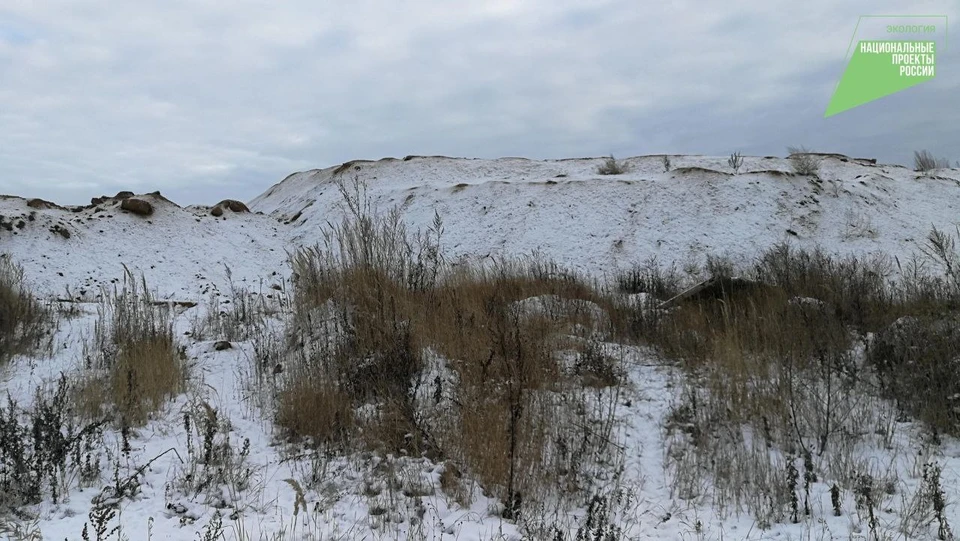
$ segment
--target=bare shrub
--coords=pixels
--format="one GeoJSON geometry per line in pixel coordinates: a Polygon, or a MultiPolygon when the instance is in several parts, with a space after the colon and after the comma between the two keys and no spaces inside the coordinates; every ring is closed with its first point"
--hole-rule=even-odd
{"type": "Polygon", "coordinates": [[[27,353],[39,347],[49,320],[49,313],[26,287],[22,268],[11,260],[7,254],[1,254],[0,259],[0,364],[9,360],[13,355],[27,353]]]}
{"type": "Polygon", "coordinates": [[[8,396],[6,407],[0,407],[0,504],[3,512],[23,506],[37,504],[49,496],[56,505],[76,486],[83,488],[95,485],[100,480],[102,427],[101,421],[82,424],[72,411],[69,396],[70,388],[66,376],[61,376],[54,390],[37,389],[33,405],[29,410],[23,411],[14,400],[8,396]]]}
{"type": "Polygon", "coordinates": [[[831,256],[819,249],[810,251],[793,248],[787,244],[779,244],[764,252],[758,259],[753,274],[759,281],[779,287],[790,297],[806,297],[821,301],[834,310],[843,323],[862,327],[868,330],[878,330],[898,317],[892,308],[899,302],[887,286],[888,280],[894,271],[890,261],[882,256],[872,256],[865,258],[831,256]]]}
{"type": "Polygon", "coordinates": [[[921,482],[912,498],[905,500],[903,508],[904,512],[901,519],[901,532],[912,538],[919,538],[935,524],[937,528],[937,539],[944,540],[953,539],[953,534],[945,511],[948,503],[941,479],[942,467],[937,462],[924,462],[922,466],[921,482]]]}
{"type": "Polygon", "coordinates": [[[354,428],[354,412],[350,396],[339,387],[336,382],[325,379],[324,373],[312,374],[300,372],[293,381],[283,388],[278,398],[277,424],[293,434],[310,438],[313,446],[336,447],[344,444],[354,428]]]}
{"type": "MultiPolygon", "coordinates": [[[[206,306],[206,312],[193,318],[190,335],[195,340],[213,339],[231,341],[246,340],[252,338],[265,323],[265,317],[278,309],[269,306],[262,293],[257,294],[238,287],[230,279],[230,292],[222,301],[219,292],[212,293],[206,306]]],[[[227,272],[229,278],[230,272],[228,267],[227,272]]]]}
{"type": "Polygon", "coordinates": [[[738,151],[731,154],[728,159],[728,164],[734,172],[734,174],[738,174],[743,164],[744,159],[741,153],[738,151]]]}
{"type": "Polygon", "coordinates": [[[185,377],[183,354],[176,345],[169,308],[165,305],[153,303],[145,280],[137,281],[127,269],[121,287],[110,292],[105,291],[99,306],[93,341],[85,346],[86,367],[92,371],[78,390],[77,398],[82,411],[94,418],[106,413],[115,416],[123,426],[141,425],[172,396],[180,391],[185,377]]]}
{"type": "Polygon", "coordinates": [[[950,169],[950,163],[948,159],[935,157],[933,154],[926,150],[914,151],[914,159],[915,171],[920,172],[926,172],[937,169],[950,169]]]}
{"type": "Polygon", "coordinates": [[[625,173],[627,170],[625,164],[615,159],[613,155],[612,155],[606,159],[604,163],[597,168],[597,173],[603,175],[619,175],[625,173]]]}
{"type": "Polygon", "coordinates": [[[621,292],[631,294],[645,293],[661,300],[667,300],[680,293],[682,285],[682,277],[675,265],[663,267],[654,256],[643,263],[635,264],[629,268],[620,272],[614,277],[618,288],[621,292]]]}
{"type": "Polygon", "coordinates": [[[865,238],[876,239],[879,234],[878,229],[869,215],[856,213],[849,209],[844,216],[845,228],[841,235],[844,240],[851,240],[865,238]]]}
{"type": "Polygon", "coordinates": [[[867,360],[876,371],[883,392],[896,400],[900,407],[938,432],[955,435],[960,433],[960,364],[960,355],[957,351],[956,345],[960,339],[960,318],[957,314],[916,317],[908,316],[900,319],[883,331],[878,333],[867,354],[867,360]]]}
{"type": "MultiPolygon", "coordinates": [[[[944,274],[953,285],[958,292],[960,292],[960,255],[956,248],[956,239],[948,233],[933,227],[928,235],[926,244],[922,249],[923,252],[929,259],[942,268],[944,274]]],[[[960,238],[960,226],[957,231],[960,238]]]]}
{"type": "Polygon", "coordinates": [[[818,176],[821,163],[821,159],[803,146],[798,147],[788,147],[789,158],[794,172],[800,175],[813,176],[818,176]]]}
{"type": "Polygon", "coordinates": [[[191,498],[202,497],[204,503],[218,507],[230,506],[236,508],[242,507],[241,495],[256,483],[260,471],[250,462],[250,442],[248,438],[237,441],[230,434],[236,434],[229,418],[220,410],[201,400],[195,400],[183,414],[182,420],[186,438],[186,448],[182,457],[183,461],[175,470],[171,486],[191,498]]]}

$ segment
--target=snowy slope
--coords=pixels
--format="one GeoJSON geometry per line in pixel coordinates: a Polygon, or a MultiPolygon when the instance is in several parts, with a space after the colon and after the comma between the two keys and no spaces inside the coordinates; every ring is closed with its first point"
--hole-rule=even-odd
{"type": "Polygon", "coordinates": [[[606,177],[595,173],[603,159],[535,160],[516,158],[489,160],[431,157],[358,162],[291,175],[251,202],[251,213],[227,213],[221,218],[211,216],[207,207],[180,207],[164,200],[155,201],[156,213],[146,218],[118,210],[116,200],[80,210],[31,208],[20,197],[0,197],[0,222],[25,222],[23,229],[0,227],[0,248],[24,266],[32,283],[49,296],[96,296],[100,287],[122,277],[124,263],[136,274],[143,272],[149,284],[165,297],[191,301],[212,288],[226,289],[228,267],[234,281],[253,291],[288,277],[287,250],[321,241],[323,229],[343,212],[336,180],[361,179],[379,211],[399,205],[409,226],[426,229],[438,212],[444,221],[443,248],[449,257],[541,254],[574,268],[602,276],[655,255],[661,262],[702,263],[707,253],[738,258],[749,257],[776,242],[789,241],[842,253],[879,251],[902,257],[915,253],[932,226],[952,230],[960,221],[960,170],[944,170],[923,176],[900,166],[875,165],[837,157],[824,158],[819,180],[791,174],[788,159],[747,157],[739,175],[730,174],[725,157],[673,156],[671,171],[665,172],[660,155],[626,159],[627,173],[606,177]],[[69,239],[52,230],[58,226],[70,232],[69,239]]]}
{"type": "Polygon", "coordinates": [[[90,300],[99,296],[101,286],[107,287],[123,278],[124,264],[138,277],[142,272],[150,287],[165,298],[193,301],[214,287],[223,290],[228,286],[227,267],[235,282],[251,290],[258,290],[262,278],[264,289],[279,281],[285,265],[285,232],[275,220],[251,213],[226,212],[219,218],[212,217],[207,207],[182,208],[162,198],[148,195],[142,197],[154,206],[154,214],[144,217],[121,210],[118,201],[109,201],[77,211],[73,209],[28,207],[26,198],[0,197],[0,221],[13,224],[10,230],[0,226],[0,251],[11,254],[24,268],[31,283],[38,291],[54,297],[90,300]]]}
{"type": "MultiPolygon", "coordinates": [[[[23,197],[0,196],[0,250],[22,265],[32,286],[45,297],[95,300],[101,289],[122,280],[125,265],[163,298],[201,303],[180,313],[176,325],[192,367],[190,390],[171,402],[154,422],[135,433],[123,475],[159,456],[144,475],[140,493],[121,504],[123,532],[129,539],[198,539],[215,514],[209,497],[168,490],[168,484],[183,474],[183,463],[167,450],[187,448],[182,413],[206,400],[232,422],[234,442],[249,438],[249,461],[256,489],[226,496],[239,517],[224,517],[225,539],[272,539],[284,530],[289,538],[520,539],[516,526],[498,518],[489,499],[479,495],[469,509],[461,508],[438,492],[423,499],[428,510],[420,533],[409,521],[370,529],[383,520],[370,513],[387,495],[370,497],[363,485],[370,465],[357,457],[331,458],[324,487],[307,493],[312,512],[290,516],[297,504],[288,482],[312,466],[307,460],[284,457],[267,414],[251,401],[251,360],[257,355],[250,341],[239,341],[232,350],[216,351],[212,337],[197,339],[187,334],[194,318],[208,308],[209,293],[226,292],[231,282],[249,291],[265,290],[289,277],[288,252],[321,240],[323,229],[342,213],[337,179],[362,179],[381,211],[398,204],[412,227],[427,228],[437,212],[444,220],[443,246],[449,255],[478,257],[537,253],[600,277],[655,255],[661,262],[702,262],[707,254],[748,257],[783,240],[843,253],[880,251],[901,257],[915,253],[932,226],[951,230],[960,223],[960,170],[940,170],[924,176],[898,166],[879,165],[838,156],[825,157],[818,180],[792,174],[788,159],[748,157],[739,175],[731,175],[725,157],[671,156],[671,170],[666,172],[660,155],[626,159],[627,173],[605,177],[595,172],[604,159],[534,160],[515,158],[484,160],[426,157],[360,162],[290,175],[250,203],[252,212],[212,216],[208,207],[181,207],[156,195],[139,196],[153,204],[154,214],[144,217],[122,211],[116,199],[83,208],[32,208],[23,197]]],[[[865,531],[862,519],[830,516],[828,484],[814,486],[818,523],[780,524],[762,532],[747,516],[731,517],[674,497],[664,463],[667,448],[661,434],[676,386],[676,376],[645,351],[627,347],[623,355],[632,383],[624,389],[615,432],[624,452],[624,488],[630,495],[623,526],[636,539],[734,539],[857,538],[865,531]]],[[[18,360],[0,369],[3,390],[26,406],[37,386],[55,381],[59,374],[82,374],[84,348],[96,318],[96,306],[82,303],[80,316],[60,323],[52,356],[18,360]]],[[[97,488],[75,491],[59,504],[46,502],[35,509],[35,526],[49,539],[78,538],[97,488]]],[[[903,495],[915,493],[913,440],[875,460],[892,464],[907,482],[903,495]]],[[[952,502],[960,479],[960,447],[952,439],[939,452],[952,502]]],[[[394,459],[406,474],[438,481],[440,468],[417,458],[394,459]]],[[[891,512],[882,517],[894,529],[900,514],[891,512]]],[[[115,454],[117,434],[109,433],[105,441],[115,454]]],[[[960,522],[960,509],[950,506],[950,522],[960,522]]],[[[856,507],[849,494],[843,508],[856,507]]]]}
{"type": "Polygon", "coordinates": [[[426,229],[437,211],[444,220],[447,255],[490,255],[539,253],[589,273],[608,274],[615,268],[655,256],[662,262],[701,261],[706,253],[748,257],[776,242],[788,240],[807,246],[818,244],[833,252],[884,251],[892,255],[910,255],[933,226],[952,229],[960,220],[960,170],[942,170],[924,176],[899,166],[886,166],[834,156],[824,157],[819,179],[793,175],[788,159],[747,157],[739,175],[732,175],[724,157],[673,156],[670,172],[665,171],[660,155],[626,159],[627,173],[608,177],[595,173],[603,159],[582,159],[538,161],[514,158],[480,160],[433,157],[353,163],[291,175],[251,202],[251,208],[285,221],[292,219],[291,243],[315,243],[325,222],[338,214],[341,197],[335,185],[337,178],[363,180],[381,210],[400,204],[410,225],[426,229]]]}

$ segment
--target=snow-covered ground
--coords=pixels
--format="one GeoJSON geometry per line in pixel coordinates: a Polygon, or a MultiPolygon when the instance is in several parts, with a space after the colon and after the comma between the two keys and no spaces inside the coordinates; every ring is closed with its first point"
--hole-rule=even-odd
{"type": "MultiPolygon", "coordinates": [[[[794,175],[787,159],[747,157],[740,174],[732,175],[726,157],[672,156],[668,172],[660,155],[625,159],[626,173],[607,176],[595,172],[604,159],[532,160],[517,158],[485,160],[426,157],[357,162],[291,175],[249,203],[250,211],[211,216],[209,207],[182,207],[153,195],[154,214],[144,217],[122,211],[114,200],[78,209],[32,208],[24,198],[0,196],[0,250],[22,265],[32,289],[46,299],[79,301],[80,315],[60,321],[52,356],[16,359],[0,371],[4,390],[22,405],[30,404],[36,387],[82,370],[84,341],[91,336],[99,293],[123,280],[125,266],[162,299],[199,304],[179,306],[176,327],[192,367],[190,391],[168,404],[159,417],[131,436],[129,453],[122,452],[118,434],[107,432],[104,451],[119,465],[116,475],[123,479],[144,467],[136,493],[122,499],[115,519],[127,539],[196,539],[207,531],[215,512],[221,513],[225,539],[300,539],[520,539],[516,525],[499,518],[495,502],[479,494],[464,510],[438,489],[441,466],[419,458],[356,456],[310,460],[277,442],[269,418],[253,403],[252,344],[238,340],[231,349],[215,351],[212,338],[197,340],[185,335],[216,294],[229,299],[232,287],[275,297],[290,281],[289,252],[322,240],[323,230],[343,214],[337,180],[361,179],[378,210],[399,206],[412,229],[427,229],[438,214],[444,221],[442,247],[448,256],[474,258],[537,254],[602,279],[619,269],[655,257],[662,263],[703,264],[707,253],[745,260],[781,240],[838,253],[880,252],[903,259],[917,253],[931,227],[953,231],[960,223],[960,170],[939,170],[923,175],[904,168],[833,156],[824,157],[819,178],[794,175]],[[249,478],[240,486],[191,492],[183,488],[189,447],[182,417],[207,403],[233,428],[227,435],[235,448],[249,447],[238,459],[249,478]],[[373,462],[429,489],[371,494],[365,484],[373,462]],[[299,499],[297,486],[311,469],[323,471],[323,478],[299,499]]],[[[829,484],[814,485],[814,519],[762,529],[749,517],[717,513],[706,499],[686,502],[672,495],[663,420],[672,406],[678,375],[646,350],[607,345],[622,352],[630,383],[621,392],[614,433],[624,471],[610,489],[626,495],[617,516],[629,539],[868,539],[870,529],[853,513],[832,517],[829,484]]],[[[57,504],[46,502],[20,521],[22,527],[42,532],[42,539],[78,539],[99,488],[75,490],[57,504]]],[[[899,472],[904,491],[887,499],[880,521],[895,533],[917,483],[917,443],[905,435],[890,449],[863,449],[863,456],[899,472]]],[[[936,451],[951,505],[960,495],[960,445],[948,439],[936,451]]],[[[948,507],[949,523],[960,525],[960,508],[948,507]]],[[[111,484],[116,472],[103,471],[103,484],[111,484]]],[[[855,508],[851,494],[843,507],[855,508]]]]}
{"type": "Polygon", "coordinates": [[[960,223],[960,171],[953,169],[921,174],[896,165],[878,165],[846,158],[824,157],[819,179],[792,175],[788,159],[747,157],[739,175],[732,175],[724,157],[673,156],[667,173],[659,156],[626,158],[627,173],[603,176],[595,172],[604,159],[532,160],[513,158],[494,160],[438,158],[385,159],[293,174],[250,202],[251,213],[210,216],[208,207],[181,207],[160,201],[156,214],[146,219],[116,210],[114,202],[83,210],[30,209],[22,198],[0,198],[0,213],[7,222],[26,221],[24,229],[0,230],[2,248],[24,266],[37,287],[50,294],[88,294],[122,276],[124,263],[164,295],[193,301],[212,284],[222,289],[227,281],[226,268],[250,290],[288,272],[285,250],[322,241],[322,230],[343,213],[336,180],[361,179],[378,210],[399,206],[412,229],[428,229],[437,213],[444,221],[443,249],[448,255],[479,257],[538,253],[572,268],[602,276],[654,256],[663,263],[701,263],[708,252],[743,259],[783,240],[807,247],[818,245],[838,254],[879,251],[902,258],[917,252],[932,226],[951,231],[960,223]],[[69,240],[50,230],[58,224],[71,233],[69,240]]]}

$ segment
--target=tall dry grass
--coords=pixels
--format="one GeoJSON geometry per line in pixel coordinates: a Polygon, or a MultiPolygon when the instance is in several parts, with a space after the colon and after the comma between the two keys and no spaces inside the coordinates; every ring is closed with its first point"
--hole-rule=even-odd
{"type": "MultiPolygon", "coordinates": [[[[448,265],[442,254],[443,221],[438,217],[426,232],[408,233],[397,210],[378,214],[371,205],[362,182],[340,182],[345,218],[328,229],[325,243],[294,253],[294,316],[285,381],[278,393],[277,424],[291,437],[303,438],[315,445],[358,446],[449,461],[505,502],[505,516],[517,515],[524,495],[532,495],[558,474],[544,474],[548,465],[607,444],[595,435],[577,438],[583,431],[583,411],[592,411],[574,397],[583,389],[584,373],[605,362],[582,363],[579,375],[566,364],[561,353],[599,332],[613,328],[606,309],[614,303],[580,278],[553,265],[534,260],[495,261],[485,265],[448,265]]],[[[602,376],[590,380],[617,384],[609,367],[602,376]]]]}
{"type": "Polygon", "coordinates": [[[138,280],[126,268],[124,279],[119,289],[104,293],[100,302],[93,340],[85,346],[86,367],[91,371],[76,395],[81,411],[90,417],[111,416],[125,426],[142,425],[168,400],[182,389],[186,371],[183,352],[179,349],[174,338],[171,313],[166,305],[154,303],[144,278],[138,280]]]}
{"type": "Polygon", "coordinates": [[[933,433],[956,433],[960,416],[950,398],[960,392],[957,364],[957,291],[948,272],[954,257],[949,239],[933,233],[929,249],[945,274],[937,275],[916,261],[904,266],[881,257],[837,257],[818,250],[803,250],[780,244],[762,253],[751,267],[734,270],[746,284],[684,299],[646,319],[636,338],[646,341],[683,370],[674,407],[667,419],[667,465],[672,474],[676,496],[686,499],[707,498],[722,514],[747,511],[765,525],[810,514],[802,505],[810,490],[796,483],[800,471],[809,480],[827,478],[845,490],[855,491],[864,475],[891,476],[891,472],[875,471],[861,452],[867,447],[892,447],[898,420],[910,415],[933,433]]]}
{"type": "Polygon", "coordinates": [[[25,284],[23,269],[12,260],[9,255],[3,254],[0,257],[0,364],[7,362],[14,355],[28,353],[40,347],[50,319],[49,313],[29,290],[25,284]]]}

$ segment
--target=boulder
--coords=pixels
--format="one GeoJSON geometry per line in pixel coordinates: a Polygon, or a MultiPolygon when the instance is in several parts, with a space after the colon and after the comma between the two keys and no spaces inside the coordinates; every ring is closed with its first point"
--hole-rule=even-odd
{"type": "Polygon", "coordinates": [[[221,340],[214,343],[214,349],[217,351],[221,351],[232,348],[232,344],[228,341],[221,340]]]}
{"type": "Polygon", "coordinates": [[[134,193],[130,191],[119,191],[114,198],[115,199],[120,200],[127,199],[134,196],[134,193]]]}
{"type": "Polygon", "coordinates": [[[245,212],[249,212],[249,208],[243,203],[239,201],[230,199],[225,199],[217,204],[216,207],[219,207],[223,209],[228,209],[233,212],[238,213],[245,212]]]}
{"type": "Polygon", "coordinates": [[[121,204],[121,209],[122,209],[141,216],[150,216],[153,212],[153,206],[147,201],[140,199],[131,197],[123,200],[121,204]]]}
{"type": "Polygon", "coordinates": [[[223,208],[219,206],[215,206],[211,209],[210,214],[215,217],[219,217],[222,216],[223,212],[223,208]]]}

